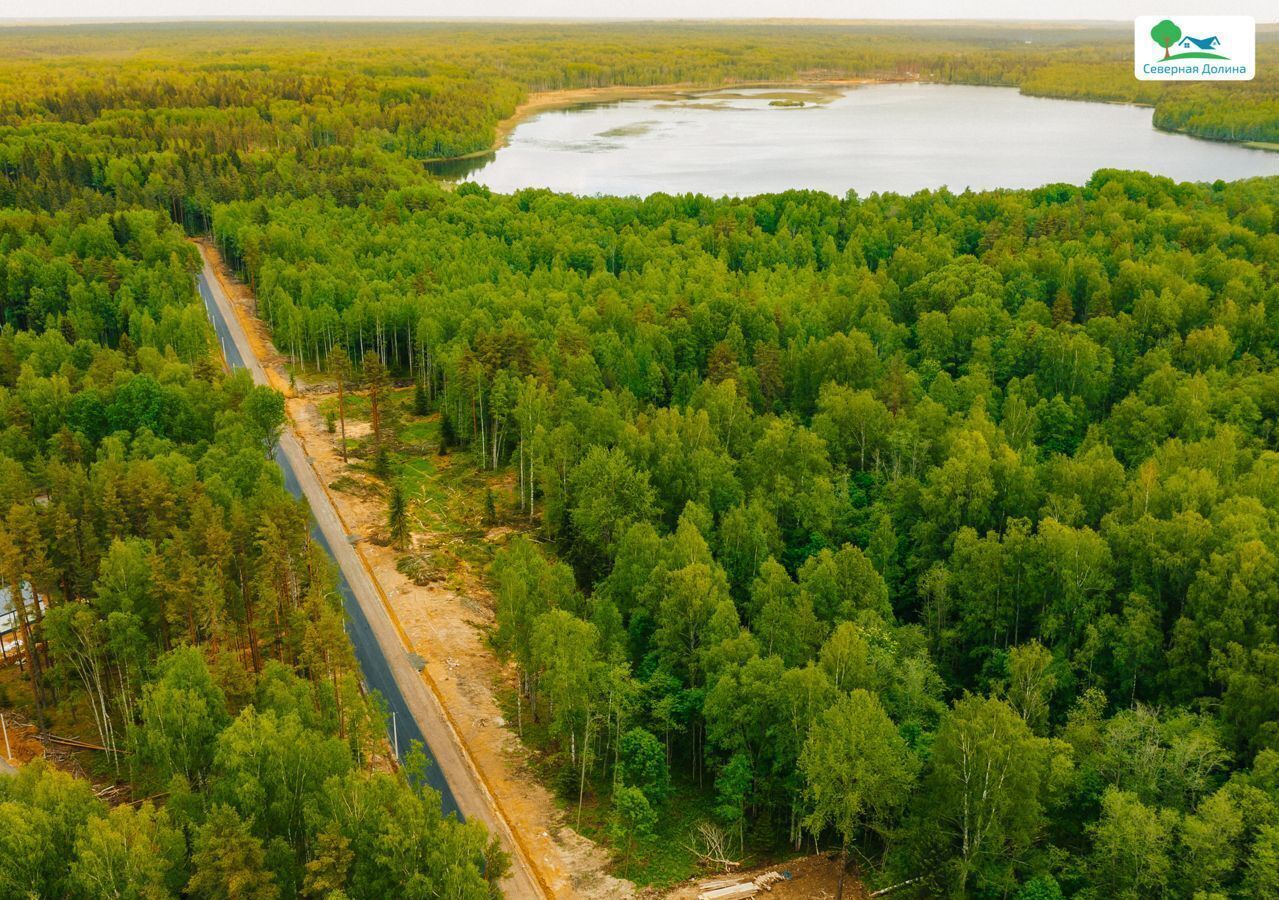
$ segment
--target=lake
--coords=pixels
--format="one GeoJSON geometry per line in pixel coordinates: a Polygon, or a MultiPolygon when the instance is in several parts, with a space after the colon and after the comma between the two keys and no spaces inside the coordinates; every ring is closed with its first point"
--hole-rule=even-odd
{"type": "Polygon", "coordinates": [[[1207,181],[1279,174],[1279,154],[1155,131],[1150,108],[1027,97],[1010,88],[912,84],[863,85],[852,88],[759,88],[676,94],[658,99],[631,99],[542,112],[517,125],[504,148],[486,156],[431,165],[438,175],[478,182],[502,193],[535,186],[577,194],[645,195],[656,192],[744,195],[808,187],[834,193],[909,192],[948,185],[951,190],[1034,187],[1053,182],[1083,183],[1099,168],[1141,169],[1181,180],[1207,181]]]}

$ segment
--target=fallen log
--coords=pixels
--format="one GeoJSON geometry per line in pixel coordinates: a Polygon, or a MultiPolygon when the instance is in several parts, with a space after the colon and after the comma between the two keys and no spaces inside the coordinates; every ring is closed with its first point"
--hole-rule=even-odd
{"type": "Polygon", "coordinates": [[[721,888],[703,893],[698,895],[698,900],[741,900],[755,896],[761,889],[752,880],[721,888]]]}
{"type": "Polygon", "coordinates": [[[698,886],[702,892],[710,891],[736,885],[742,883],[740,878],[716,878],[699,882],[698,886]]]}
{"type": "Polygon", "coordinates": [[[923,880],[925,876],[921,875],[886,887],[873,892],[868,896],[872,898],[884,896],[904,887],[914,884],[923,880]]]}
{"type": "Polygon", "coordinates": [[[105,752],[110,752],[109,748],[76,739],[60,737],[49,733],[43,733],[37,736],[40,740],[55,743],[60,745],[83,749],[87,749],[105,752]]]}

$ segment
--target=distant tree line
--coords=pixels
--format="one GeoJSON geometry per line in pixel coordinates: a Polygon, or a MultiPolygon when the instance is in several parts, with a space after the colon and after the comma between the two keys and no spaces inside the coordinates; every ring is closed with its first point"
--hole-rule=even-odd
{"type": "Polygon", "coordinates": [[[1011,86],[1036,95],[1155,104],[1155,126],[1221,140],[1277,140],[1273,101],[1279,45],[1263,33],[1258,46],[1259,74],[1254,81],[1224,85],[1160,84],[1131,78],[1131,37],[1122,29],[957,25],[553,24],[417,24],[334,26],[300,23],[7,29],[0,40],[0,205],[52,210],[74,202],[97,214],[132,204],[164,209],[190,232],[208,232],[215,203],[271,196],[321,196],[346,205],[376,202],[386,191],[421,179],[419,160],[454,157],[489,148],[501,123],[531,91],[682,83],[709,86],[746,82],[861,78],[1011,86]]]}

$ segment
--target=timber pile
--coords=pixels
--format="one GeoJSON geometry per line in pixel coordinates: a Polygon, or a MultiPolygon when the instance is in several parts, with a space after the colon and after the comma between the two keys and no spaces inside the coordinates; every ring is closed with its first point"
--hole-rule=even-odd
{"type": "Polygon", "coordinates": [[[760,875],[754,879],[754,883],[765,890],[771,890],[770,884],[783,880],[786,876],[774,870],[760,875]]]}
{"type": "Polygon", "coordinates": [[[752,880],[718,879],[699,883],[702,891],[696,900],[741,900],[753,897],[762,890],[771,892],[773,883],[783,880],[785,876],[775,870],[761,874],[752,880]]]}

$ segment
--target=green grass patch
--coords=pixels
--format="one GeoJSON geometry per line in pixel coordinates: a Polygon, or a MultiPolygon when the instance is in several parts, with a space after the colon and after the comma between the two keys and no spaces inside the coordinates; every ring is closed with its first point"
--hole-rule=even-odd
{"type": "Polygon", "coordinates": [[[431,455],[395,453],[394,458],[397,465],[397,476],[406,495],[413,499],[436,499],[443,496],[443,490],[438,481],[438,470],[431,455]]]}
{"type": "Polygon", "coordinates": [[[532,722],[527,703],[523,705],[521,720],[514,690],[502,690],[497,698],[509,726],[518,731],[525,746],[531,750],[530,766],[539,780],[552,790],[558,807],[564,814],[566,822],[578,832],[612,851],[615,873],[639,886],[664,889],[703,873],[693,849],[695,831],[700,822],[714,821],[712,792],[676,776],[672,796],[657,809],[657,824],[653,834],[636,842],[630,859],[625,857],[608,832],[608,820],[611,807],[611,769],[590,779],[582,806],[579,826],[576,774],[553,749],[553,743],[545,724],[532,722]]]}
{"type": "MultiPolygon", "coordinates": [[[[713,798],[691,786],[682,785],[657,811],[658,819],[653,835],[636,842],[633,855],[630,859],[624,859],[621,848],[614,847],[617,874],[643,887],[668,888],[701,873],[696,854],[688,848],[694,845],[694,832],[699,823],[713,820],[713,798]]],[[[610,803],[608,797],[601,796],[588,808],[584,805],[581,832],[586,836],[607,846],[613,846],[607,830],[610,803]]]]}
{"type": "Polygon", "coordinates": [[[439,425],[437,420],[417,418],[402,425],[399,429],[396,436],[403,444],[414,444],[431,445],[432,449],[438,447],[439,433],[439,425]]]}
{"type": "MultiPolygon", "coordinates": [[[[428,532],[444,539],[448,548],[439,563],[446,571],[445,557],[449,556],[481,568],[491,563],[494,546],[484,538],[488,528],[484,523],[484,499],[493,482],[493,475],[480,469],[471,454],[458,450],[444,456],[439,455],[440,423],[438,415],[416,416],[411,411],[413,390],[404,388],[388,398],[387,424],[392,476],[399,484],[408,500],[412,526],[415,530],[428,532]]],[[[371,437],[359,442],[360,469],[372,472],[373,450],[371,437]]],[[[493,487],[500,509],[504,504],[504,489],[493,487]]]]}
{"type": "MultiPolygon", "coordinates": [[[[348,422],[368,420],[371,414],[371,407],[367,397],[351,393],[347,393],[344,399],[345,415],[348,422]]],[[[316,407],[323,417],[331,413],[337,417],[339,404],[335,394],[318,401],[316,407]]]]}

